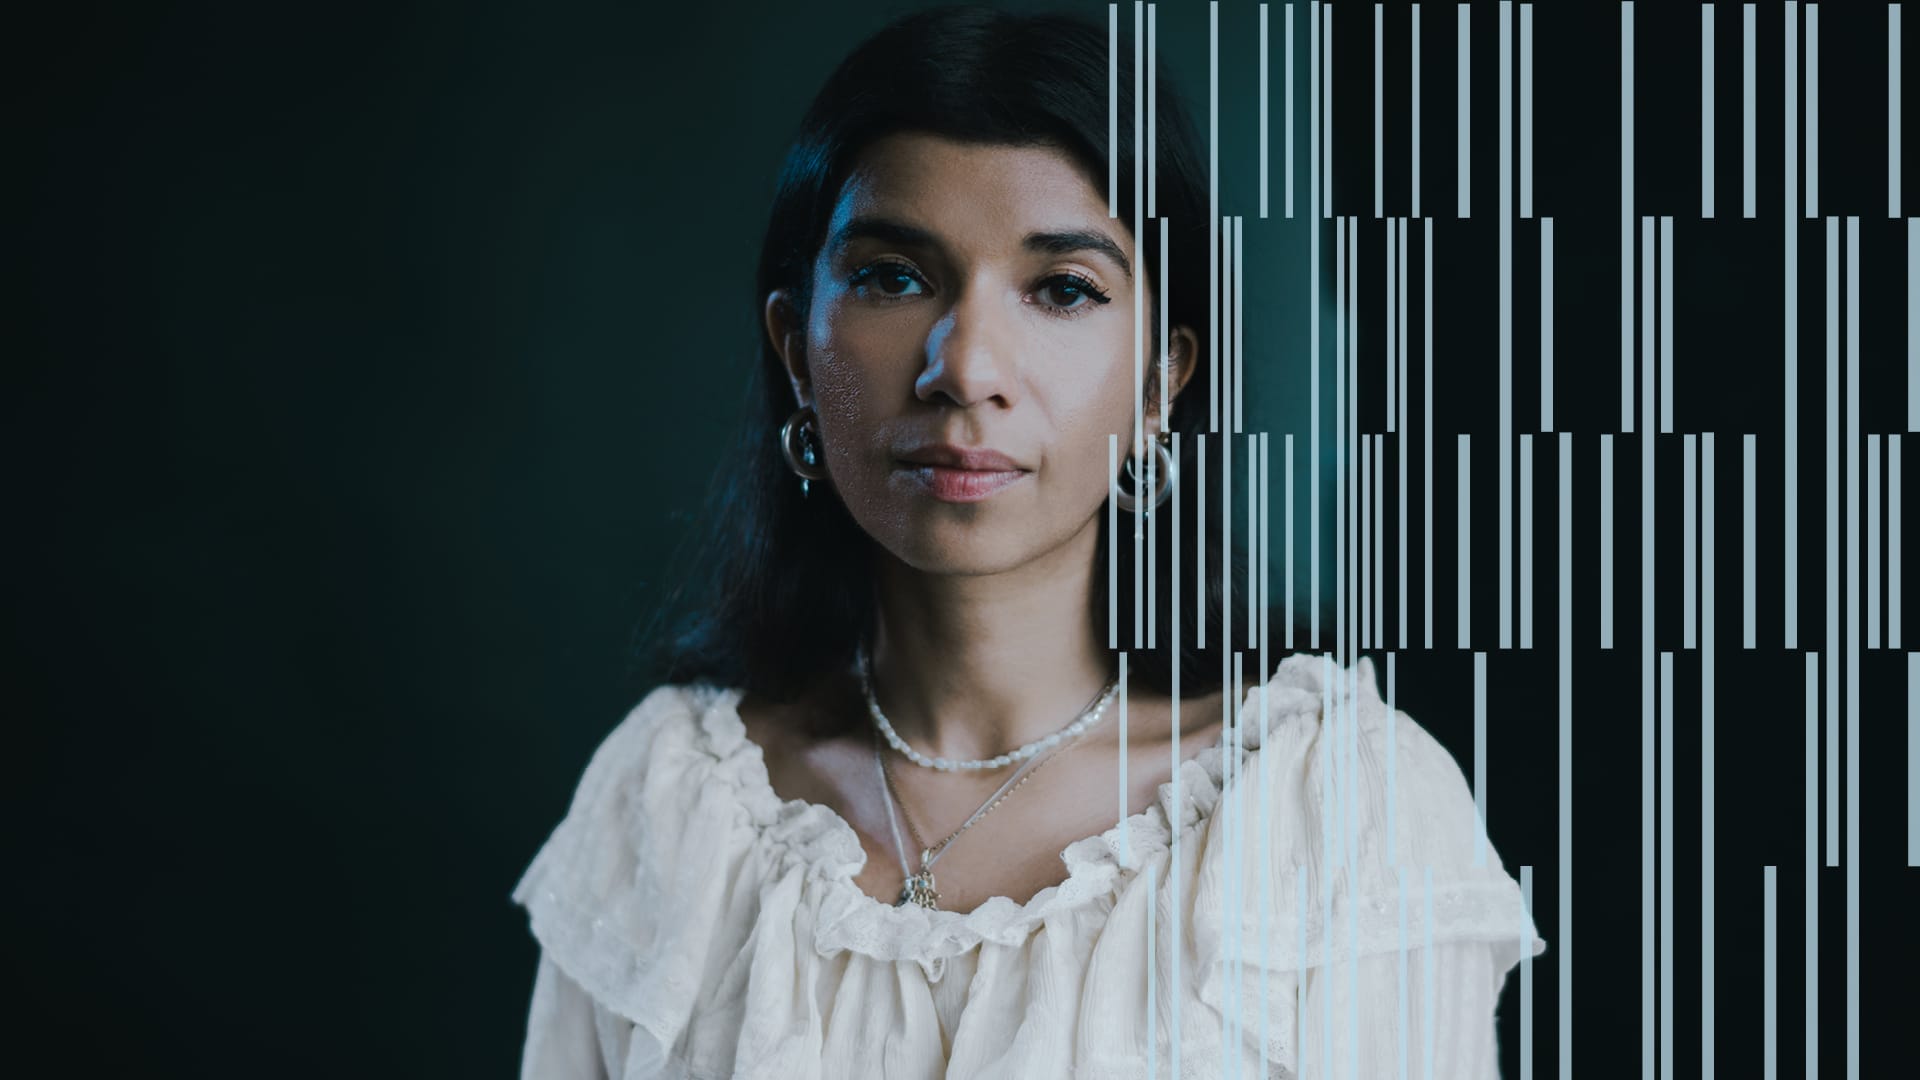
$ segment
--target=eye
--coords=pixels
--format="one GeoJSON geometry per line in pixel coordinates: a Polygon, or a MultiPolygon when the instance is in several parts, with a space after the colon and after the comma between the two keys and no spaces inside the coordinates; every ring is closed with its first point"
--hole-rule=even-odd
{"type": "Polygon", "coordinates": [[[863,298],[871,297],[883,300],[904,299],[918,294],[907,290],[917,286],[924,289],[925,283],[913,268],[902,262],[889,260],[869,264],[858,269],[848,279],[847,285],[863,298]]]}
{"type": "Polygon", "coordinates": [[[1046,305],[1072,317],[1093,310],[1096,306],[1109,303],[1111,298],[1090,281],[1080,275],[1069,273],[1062,273],[1049,278],[1042,283],[1039,294],[1046,305]]]}

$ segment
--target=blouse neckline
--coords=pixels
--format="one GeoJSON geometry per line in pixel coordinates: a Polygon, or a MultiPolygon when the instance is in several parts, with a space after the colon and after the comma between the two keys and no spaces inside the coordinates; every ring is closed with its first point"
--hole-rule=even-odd
{"type": "Polygon", "coordinates": [[[887,960],[917,960],[930,967],[983,942],[1017,944],[1045,921],[1114,894],[1150,863],[1160,863],[1175,842],[1171,823],[1178,819],[1181,842],[1207,822],[1221,796],[1227,742],[1239,730],[1235,776],[1240,775],[1279,714],[1319,709],[1317,679],[1299,683],[1292,702],[1274,702],[1270,692],[1287,687],[1277,676],[1321,664],[1321,658],[1295,653],[1281,661],[1273,684],[1249,683],[1230,724],[1223,724],[1219,739],[1181,761],[1173,777],[1162,783],[1147,807],[1102,832],[1070,842],[1057,856],[1068,865],[1068,876],[1019,903],[1006,896],[993,896],[969,912],[890,905],[866,893],[854,880],[869,859],[854,827],[832,807],[802,799],[784,800],[772,787],[762,747],[748,738],[738,707],[745,690],[706,688],[711,697],[697,713],[706,751],[716,759],[716,773],[748,813],[758,845],[774,860],[781,873],[801,873],[818,896],[813,931],[815,948],[824,956],[845,949],[887,960]],[[1268,691],[1266,724],[1243,725],[1244,717],[1260,715],[1252,706],[1263,689],[1268,691]]]}

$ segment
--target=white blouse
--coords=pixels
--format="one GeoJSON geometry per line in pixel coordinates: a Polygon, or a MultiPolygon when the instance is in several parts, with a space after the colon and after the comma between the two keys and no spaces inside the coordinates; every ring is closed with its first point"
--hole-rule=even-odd
{"type": "Polygon", "coordinates": [[[996,896],[969,913],[883,904],[854,883],[867,857],[851,825],[826,805],[779,798],[736,709],[741,690],[662,685],[647,696],[594,753],[567,814],[514,890],[541,947],[522,1065],[522,1077],[815,1080],[1013,1077],[1130,1079],[1156,1077],[1497,1077],[1494,1007],[1509,970],[1547,947],[1485,834],[1460,767],[1425,729],[1381,700],[1370,659],[1342,669],[1330,657],[1293,654],[1241,700],[1240,723],[1181,766],[1147,809],[1061,852],[1069,877],[1021,904],[996,896]]]}

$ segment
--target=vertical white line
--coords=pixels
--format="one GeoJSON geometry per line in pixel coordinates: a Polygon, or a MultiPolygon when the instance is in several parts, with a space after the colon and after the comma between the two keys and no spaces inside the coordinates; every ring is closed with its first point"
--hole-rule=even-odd
{"type": "Polygon", "coordinates": [[[1384,467],[1385,447],[1383,435],[1376,434],[1372,437],[1374,442],[1373,467],[1373,518],[1374,522],[1373,545],[1374,609],[1375,647],[1385,649],[1387,645],[1384,599],[1386,591],[1384,570],[1385,528],[1384,505],[1384,467]]]}
{"type": "Polygon", "coordinates": [[[1243,413],[1244,393],[1244,217],[1236,214],[1233,218],[1233,358],[1234,411],[1233,430],[1237,433],[1244,433],[1243,413]]]}
{"type": "MultiPolygon", "coordinates": [[[[1144,76],[1142,21],[1146,15],[1146,4],[1140,0],[1133,0],[1133,222],[1143,223],[1146,154],[1140,153],[1140,137],[1146,124],[1141,114],[1144,103],[1144,76]]],[[[1134,275],[1133,292],[1133,430],[1128,440],[1140,440],[1140,450],[1146,453],[1146,402],[1140,398],[1139,389],[1146,378],[1146,283],[1143,275],[1134,275]]],[[[1142,648],[1146,642],[1146,591],[1142,586],[1146,572],[1142,511],[1147,508],[1143,497],[1153,490],[1151,485],[1138,490],[1143,499],[1136,503],[1133,518],[1133,648],[1142,648]]],[[[1149,483],[1153,480],[1142,468],[1142,475],[1149,483]]]]}
{"type": "Polygon", "coordinates": [[[1256,433],[1249,437],[1247,451],[1248,510],[1247,523],[1248,547],[1248,594],[1252,601],[1246,604],[1247,634],[1247,651],[1260,648],[1261,621],[1265,613],[1263,569],[1265,554],[1263,543],[1263,507],[1261,493],[1268,481],[1265,470],[1263,433],[1256,433]]]}
{"type": "Polygon", "coordinates": [[[1554,359],[1553,354],[1553,217],[1545,216],[1540,219],[1540,426],[1542,432],[1550,433],[1554,431],[1553,388],[1554,359]]]}
{"type": "Polygon", "coordinates": [[[1532,3],[1521,3],[1520,11],[1520,217],[1533,218],[1533,96],[1532,3]]]}
{"type": "Polygon", "coordinates": [[[1471,607],[1471,533],[1470,433],[1458,433],[1457,558],[1457,612],[1458,648],[1470,649],[1471,607]]]}
{"type": "Polygon", "coordinates": [[[1519,439],[1519,548],[1520,600],[1519,627],[1520,649],[1533,648],[1533,476],[1532,471],[1533,439],[1531,434],[1520,434],[1519,439]]]}
{"type": "Polygon", "coordinates": [[[1487,732],[1486,725],[1487,703],[1487,689],[1486,652],[1476,651],[1473,655],[1473,792],[1477,816],[1475,832],[1474,865],[1479,868],[1485,865],[1488,825],[1487,790],[1487,732]]]}
{"type": "Polygon", "coordinates": [[[1412,3],[1410,32],[1411,44],[1411,99],[1410,108],[1411,130],[1410,162],[1411,178],[1411,196],[1410,215],[1415,218],[1421,217],[1421,30],[1421,4],[1412,3]]]}
{"type": "Polygon", "coordinates": [[[1660,296],[1658,313],[1660,354],[1659,358],[1660,428],[1661,433],[1673,433],[1674,385],[1673,365],[1674,361],[1673,264],[1673,217],[1663,215],[1660,219],[1659,255],[1660,296]]]}
{"type": "Polygon", "coordinates": [[[1356,513],[1359,520],[1360,558],[1355,568],[1358,585],[1358,611],[1356,617],[1358,628],[1358,638],[1363,648],[1372,645],[1372,562],[1371,557],[1372,535],[1372,453],[1374,441],[1370,434],[1359,437],[1360,449],[1357,508],[1356,513]]]}
{"type": "Polygon", "coordinates": [[[1763,1080],[1777,1080],[1777,931],[1776,866],[1767,864],[1764,869],[1763,929],[1763,1080]]]}
{"type": "Polygon", "coordinates": [[[1127,773],[1129,732],[1129,707],[1128,652],[1121,651],[1118,658],[1119,712],[1118,734],[1119,738],[1118,769],[1116,789],[1117,805],[1116,825],[1119,835],[1118,854],[1120,865],[1125,866],[1130,863],[1127,824],[1129,814],[1127,773]]]}
{"type": "MultiPolygon", "coordinates": [[[[1532,933],[1524,929],[1519,936],[1520,1000],[1520,1080],[1533,1080],[1533,1014],[1532,933]]],[[[1522,900],[1530,922],[1533,910],[1533,867],[1524,863],[1520,868],[1522,900]]]]}
{"type": "Polygon", "coordinates": [[[1212,0],[1209,5],[1209,253],[1209,380],[1210,432],[1217,433],[1220,429],[1221,392],[1220,331],[1221,298],[1220,287],[1219,185],[1218,22],[1218,1],[1212,0]]]}
{"type": "Polygon", "coordinates": [[[1434,389],[1432,290],[1433,219],[1425,218],[1424,223],[1423,252],[1423,305],[1425,365],[1423,387],[1423,435],[1425,556],[1423,590],[1424,647],[1430,650],[1433,646],[1433,537],[1434,525],[1433,490],[1433,419],[1432,406],[1434,389]]]}
{"type": "MultiPolygon", "coordinates": [[[[1232,217],[1221,217],[1215,224],[1220,231],[1219,268],[1219,330],[1223,340],[1217,372],[1220,378],[1217,396],[1220,404],[1221,417],[1217,426],[1225,434],[1229,435],[1235,431],[1234,403],[1238,392],[1233,380],[1238,373],[1238,366],[1233,353],[1235,342],[1233,327],[1237,314],[1234,308],[1236,292],[1233,276],[1234,265],[1232,217]]],[[[1222,439],[1223,449],[1230,443],[1231,439],[1222,439]]]]}
{"type": "Polygon", "coordinates": [[[1804,948],[1803,973],[1814,973],[1804,978],[1804,1077],[1818,1076],[1818,863],[1818,769],[1819,677],[1820,653],[1816,650],[1806,652],[1805,724],[1804,729],[1804,926],[1803,930],[1804,948]]]}
{"type": "Polygon", "coordinates": [[[1348,512],[1347,487],[1349,476],[1347,464],[1346,390],[1347,382],[1347,324],[1346,311],[1349,300],[1347,288],[1347,230],[1344,218],[1336,218],[1336,245],[1335,362],[1334,373],[1335,415],[1334,449],[1335,467],[1335,649],[1341,663],[1346,663],[1348,593],[1349,589],[1346,516],[1348,512]]]}
{"type": "MultiPolygon", "coordinates": [[[[1203,650],[1207,647],[1207,621],[1205,617],[1205,592],[1207,557],[1207,548],[1205,543],[1196,544],[1194,556],[1195,566],[1195,578],[1199,591],[1196,596],[1197,614],[1195,621],[1197,627],[1196,648],[1203,650]]],[[[1197,433],[1195,437],[1195,455],[1197,466],[1197,513],[1202,537],[1206,534],[1208,520],[1207,513],[1207,462],[1205,433],[1197,433]]]]}
{"type": "Polygon", "coordinates": [[[1332,219],[1334,187],[1332,183],[1334,139],[1332,133],[1334,80],[1333,75],[1333,60],[1334,4],[1326,3],[1321,18],[1321,50],[1322,54],[1321,77],[1321,108],[1323,115],[1320,132],[1322,143],[1320,162],[1322,173],[1321,183],[1323,194],[1321,210],[1325,218],[1332,219]]]}
{"type": "Polygon", "coordinates": [[[1284,70],[1285,74],[1285,183],[1286,217],[1291,220],[1295,215],[1294,199],[1295,163],[1294,156],[1295,126],[1295,114],[1294,5],[1288,2],[1285,6],[1285,40],[1286,46],[1284,70]]]}
{"type": "MultiPolygon", "coordinates": [[[[1743,7],[1743,216],[1752,220],[1756,215],[1756,4],[1747,2],[1743,7]]],[[[1790,117],[1787,122],[1790,127],[1794,121],[1790,117]]]]}
{"type": "Polygon", "coordinates": [[[1880,635],[1881,620],[1880,583],[1881,440],[1879,434],[1868,434],[1867,439],[1867,486],[1866,490],[1867,516],[1866,536],[1867,552],[1866,560],[1867,582],[1866,596],[1867,622],[1866,627],[1867,649],[1881,648],[1880,635]]]}
{"type": "MultiPolygon", "coordinates": [[[[1397,1022],[1396,1026],[1398,1046],[1396,1059],[1398,1080],[1409,1080],[1411,1067],[1409,1036],[1411,1025],[1408,914],[1408,894],[1412,891],[1409,879],[1411,868],[1395,860],[1393,864],[1398,885],[1398,935],[1397,1022]]],[[[1388,744],[1391,755],[1393,743],[1390,738],[1388,744]]]]}
{"type": "Polygon", "coordinates": [[[1285,555],[1286,647],[1290,650],[1295,648],[1294,535],[1294,514],[1295,504],[1294,481],[1294,434],[1290,432],[1285,434],[1285,555]]]}
{"type": "Polygon", "coordinates": [[[1260,206],[1259,217],[1264,220],[1268,217],[1269,183],[1269,71],[1268,52],[1269,30],[1268,5],[1262,2],[1259,6],[1259,130],[1260,156],[1260,206]]]}
{"type": "Polygon", "coordinates": [[[1499,119],[1498,156],[1499,161],[1498,204],[1498,445],[1497,461],[1498,497],[1498,637],[1500,649],[1512,648],[1513,569],[1512,470],[1512,226],[1511,67],[1512,51],[1510,9],[1512,0],[1500,0],[1497,56],[1499,64],[1497,115],[1499,119]]]}
{"type": "Polygon", "coordinates": [[[1633,327],[1634,181],[1634,2],[1626,0],[1621,5],[1620,45],[1621,51],[1621,252],[1621,433],[1634,432],[1633,399],[1634,361],[1633,327]]]}
{"type": "Polygon", "coordinates": [[[1683,434],[1683,550],[1682,567],[1683,589],[1683,648],[1690,650],[1696,647],[1696,443],[1693,432],[1683,434]]]}
{"type": "Polygon", "coordinates": [[[1784,229],[1784,439],[1784,467],[1783,644],[1787,650],[1797,649],[1798,565],[1798,371],[1797,359],[1798,269],[1797,238],[1798,183],[1797,0],[1786,0],[1784,11],[1784,229]]]}
{"type": "Polygon", "coordinates": [[[1715,692],[1716,688],[1716,469],[1714,433],[1708,432],[1702,435],[1701,484],[1701,571],[1702,786],[1701,795],[1702,833],[1701,865],[1702,885],[1701,907],[1702,1051],[1702,1080],[1713,1080],[1715,1073],[1716,1027],[1716,817],[1715,802],[1716,736],[1715,692]]]}
{"type": "Polygon", "coordinates": [[[1674,962],[1673,957],[1674,918],[1672,823],[1674,803],[1672,755],[1673,747],[1673,653],[1664,650],[1660,655],[1660,695],[1659,865],[1659,982],[1660,1026],[1659,1039],[1660,1077],[1674,1076],[1673,1013],[1674,962]]]}
{"type": "Polygon", "coordinates": [[[1890,433],[1887,437],[1887,476],[1888,492],[1887,511],[1888,549],[1887,585],[1888,595],[1887,628],[1887,648],[1896,650],[1902,648],[1901,620],[1902,610],[1902,520],[1901,457],[1902,435],[1890,433]]]}
{"type": "Polygon", "coordinates": [[[1385,370],[1385,432],[1396,433],[1396,361],[1403,351],[1399,344],[1403,331],[1398,317],[1403,304],[1398,292],[1399,277],[1397,219],[1388,219],[1385,227],[1386,277],[1386,348],[1383,355],[1385,370]]]}
{"type": "Polygon", "coordinates": [[[1398,420],[1399,482],[1397,490],[1398,504],[1398,609],[1399,647],[1406,650],[1409,637],[1407,560],[1408,554],[1407,492],[1409,464],[1408,413],[1408,361],[1406,340],[1407,312],[1407,265],[1406,250],[1407,220],[1403,217],[1397,220],[1397,243],[1400,253],[1397,291],[1399,303],[1397,320],[1399,325],[1397,371],[1399,416],[1398,420]]]}
{"type": "MultiPolygon", "coordinates": [[[[1146,983],[1147,1003],[1142,1025],[1145,1029],[1146,1043],[1146,1080],[1156,1080],[1158,1063],[1157,1033],[1158,1021],[1155,974],[1158,964],[1150,961],[1147,967],[1146,983]]],[[[1146,953],[1151,959],[1158,956],[1155,940],[1156,905],[1148,904],[1146,908],[1146,953]]],[[[1145,867],[1145,888],[1147,896],[1157,896],[1157,865],[1150,860],[1145,867]]]]}
{"type": "MultiPolygon", "coordinates": [[[[1295,919],[1296,933],[1296,955],[1303,971],[1306,965],[1307,945],[1306,928],[1309,920],[1308,913],[1309,894],[1305,867],[1295,863],[1296,895],[1295,919]]],[[[1307,978],[1299,978],[1296,982],[1296,1044],[1301,1050],[1299,1065],[1301,1070],[1306,1070],[1307,1019],[1309,1012],[1307,1005],[1307,978]]]]}
{"type": "Polygon", "coordinates": [[[1433,954],[1433,907],[1434,893],[1432,864],[1423,866],[1423,896],[1424,900],[1422,945],[1423,1001],[1421,1030],[1424,1080],[1433,1080],[1436,1036],[1435,1013],[1436,999],[1436,976],[1433,954]]]}
{"type": "Polygon", "coordinates": [[[1119,4],[1107,4],[1106,9],[1106,216],[1119,218],[1119,4]]]}
{"type": "Polygon", "coordinates": [[[1888,86],[1888,134],[1887,138],[1889,169],[1888,180],[1888,218],[1898,219],[1902,215],[1901,184],[1902,131],[1901,102],[1902,75],[1901,60],[1901,3],[1891,3],[1888,8],[1889,81],[1888,86]]]}
{"type": "Polygon", "coordinates": [[[1908,718],[1907,737],[1908,754],[1907,787],[1908,817],[1908,867],[1920,867],[1920,652],[1909,652],[1907,657],[1908,718]]]}
{"type": "MultiPolygon", "coordinates": [[[[1147,218],[1157,217],[1157,72],[1157,4],[1147,3],[1146,8],[1146,62],[1145,78],[1147,91],[1146,110],[1146,159],[1148,163],[1146,184],[1147,218]]],[[[1158,281],[1165,283],[1164,275],[1158,281]]]]}
{"type": "Polygon", "coordinates": [[[1600,648],[1612,650],[1614,637],[1613,631],[1614,519],[1613,434],[1603,432],[1600,437],[1599,471],[1600,475],[1600,594],[1599,598],[1600,618],[1600,648]]]}
{"type": "Polygon", "coordinates": [[[1849,215],[1846,220],[1847,296],[1846,416],[1847,502],[1846,577],[1845,715],[1846,775],[1845,868],[1846,884],[1846,1061],[1849,1080],[1859,1077],[1859,826],[1860,638],[1861,482],[1860,453],[1859,216],[1849,215]]]}
{"type": "MultiPolygon", "coordinates": [[[[1170,496],[1171,514],[1171,566],[1173,570],[1170,586],[1170,652],[1176,658],[1182,655],[1182,628],[1184,617],[1181,606],[1184,566],[1181,556],[1183,485],[1176,485],[1170,496]]],[[[1175,805],[1183,805],[1180,778],[1180,663],[1171,664],[1171,721],[1172,795],[1175,805]]],[[[1181,994],[1170,993],[1172,1042],[1169,1075],[1176,1078],[1181,1075],[1181,994]]],[[[1170,874],[1170,916],[1169,941],[1182,941],[1181,896],[1178,874],[1170,874]]],[[[1171,956],[1169,986],[1181,987],[1180,948],[1169,949],[1171,956]]],[[[1175,829],[1171,840],[1169,867],[1181,865],[1180,830],[1175,829]]],[[[1182,460],[1182,433],[1176,430],[1171,434],[1171,452],[1175,461],[1182,460]]]]}
{"type": "Polygon", "coordinates": [[[1701,189],[1702,219],[1712,219],[1714,215],[1715,147],[1715,67],[1714,24],[1715,6],[1710,2],[1701,4],[1701,128],[1702,132],[1701,151],[1702,172],[1701,189]]]}
{"type": "Polygon", "coordinates": [[[1118,515],[1119,490],[1118,481],[1119,460],[1118,455],[1118,433],[1109,433],[1109,456],[1108,543],[1109,581],[1108,585],[1109,617],[1109,649],[1119,650],[1118,578],[1118,552],[1119,548],[1118,515]]]}
{"type": "Polygon", "coordinates": [[[1819,217],[1818,165],[1819,157],[1819,4],[1809,2],[1805,7],[1805,38],[1804,57],[1805,79],[1805,106],[1803,120],[1805,128],[1805,151],[1803,161],[1805,172],[1805,217],[1810,220],[1819,217]]]}
{"type": "Polygon", "coordinates": [[[1920,431],[1920,216],[1907,220],[1908,262],[1907,326],[1908,334],[1907,364],[1908,404],[1907,432],[1920,431]]]}
{"type": "Polygon", "coordinates": [[[1374,101],[1374,134],[1373,155],[1374,177],[1374,216],[1377,220],[1383,217],[1383,170],[1384,156],[1383,85],[1383,7],[1381,3],[1374,3],[1374,42],[1373,65],[1374,101]]]}
{"type": "MultiPolygon", "coordinates": [[[[1159,217],[1159,280],[1162,284],[1158,291],[1159,315],[1157,322],[1159,337],[1156,354],[1159,371],[1157,382],[1159,398],[1158,413],[1164,430],[1170,428],[1168,342],[1169,333],[1167,272],[1168,252],[1168,220],[1159,217]]],[[[1158,539],[1161,529],[1159,516],[1148,516],[1148,649],[1157,649],[1158,605],[1158,539]]],[[[1158,454],[1149,454],[1150,468],[1158,470],[1158,454]]],[[[1153,5],[1149,5],[1150,28],[1153,5]]],[[[1155,472],[1149,472],[1150,477],[1158,478],[1155,472]]]]}
{"type": "Polygon", "coordinates": [[[1572,775],[1573,729],[1572,663],[1573,651],[1573,546],[1572,541],[1573,435],[1562,432],[1558,439],[1559,507],[1557,540],[1559,551],[1558,599],[1558,686],[1559,770],[1558,887],[1560,900],[1558,934],[1559,1080],[1571,1080],[1573,1054],[1573,779],[1572,775]]]}
{"type": "Polygon", "coordinates": [[[1319,150],[1319,83],[1317,39],[1321,4],[1316,0],[1310,7],[1310,133],[1312,147],[1309,160],[1310,198],[1309,208],[1310,350],[1309,378],[1310,442],[1307,460],[1309,476],[1309,531],[1308,542],[1310,557],[1309,592],[1310,648],[1320,648],[1321,599],[1320,542],[1320,419],[1321,405],[1320,372],[1323,361],[1320,339],[1320,251],[1321,225],[1318,158],[1319,150]]]}
{"type": "Polygon", "coordinates": [[[1840,456],[1840,284],[1839,218],[1827,217],[1826,223],[1826,272],[1825,525],[1825,619],[1828,674],[1826,685],[1825,861],[1828,867],[1838,866],[1839,826],[1839,769],[1840,679],[1833,674],[1840,652],[1840,456]]]}
{"type": "Polygon", "coordinates": [[[1470,6],[1462,3],[1457,9],[1457,215],[1461,220],[1470,217],[1471,137],[1471,98],[1470,83],[1471,63],[1470,6]]]}
{"type": "Polygon", "coordinates": [[[1756,648],[1756,435],[1747,432],[1743,437],[1743,647],[1750,650],[1756,648]]]}

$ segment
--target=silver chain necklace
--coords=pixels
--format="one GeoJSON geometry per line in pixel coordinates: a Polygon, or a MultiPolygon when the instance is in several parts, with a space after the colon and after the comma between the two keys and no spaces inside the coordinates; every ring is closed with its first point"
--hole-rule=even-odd
{"type": "Polygon", "coordinates": [[[870,714],[878,730],[892,747],[918,766],[945,771],[997,769],[1032,757],[1080,735],[1100,720],[1118,694],[1119,686],[1117,676],[1109,680],[1098,697],[1073,721],[1061,730],[1006,753],[988,759],[954,760],[943,757],[931,758],[915,750],[898,735],[880,707],[872,685],[871,658],[862,646],[858,653],[858,665],[863,693],[870,714]]]}

